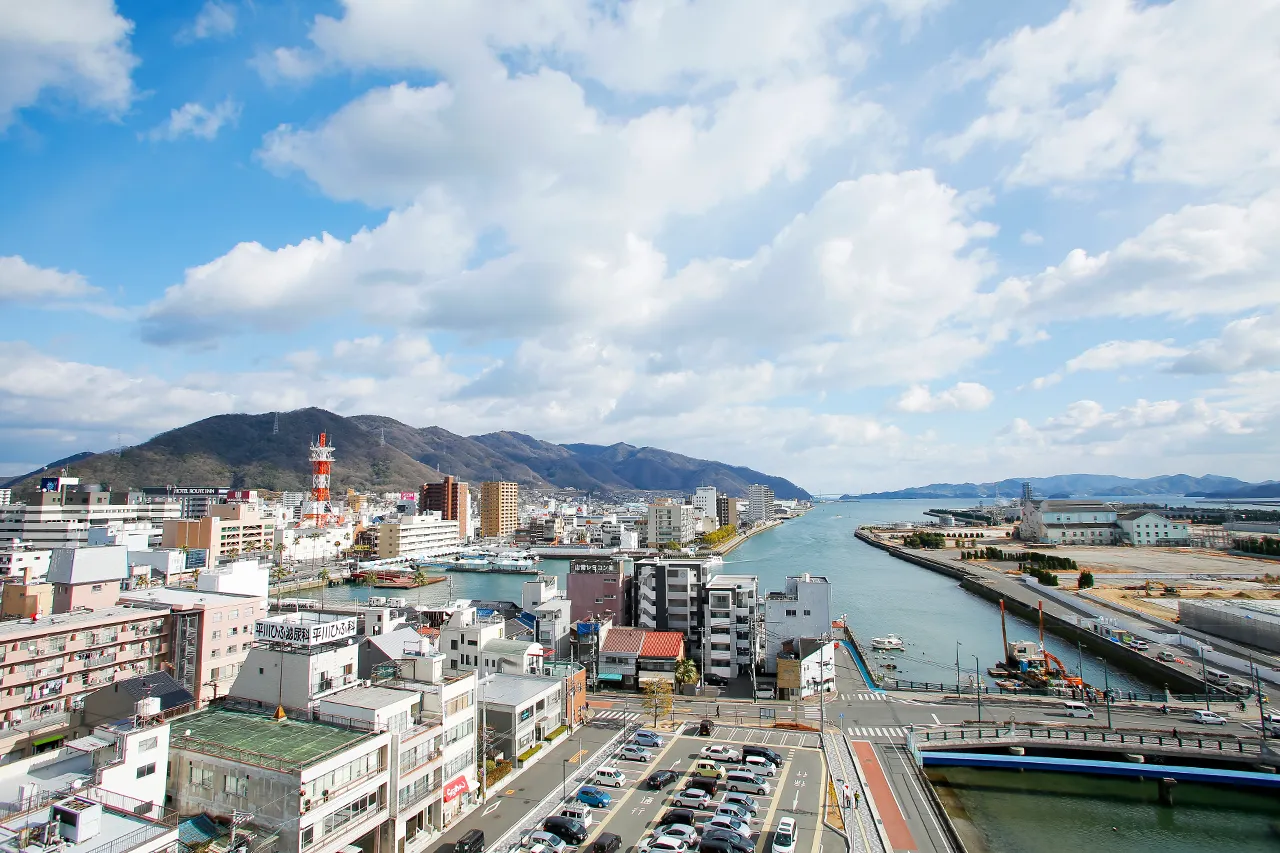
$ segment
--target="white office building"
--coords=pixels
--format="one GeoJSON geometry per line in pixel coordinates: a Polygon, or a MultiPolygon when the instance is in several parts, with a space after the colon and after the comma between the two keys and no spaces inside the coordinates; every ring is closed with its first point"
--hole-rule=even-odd
{"type": "Polygon", "coordinates": [[[787,577],[784,591],[767,593],[763,603],[763,659],[765,672],[772,674],[777,672],[777,660],[783,643],[800,638],[821,638],[833,631],[830,610],[830,585],[827,578],[806,574],[787,577]]]}
{"type": "Polygon", "coordinates": [[[703,559],[651,559],[638,561],[634,568],[634,609],[632,615],[632,625],[645,630],[676,631],[683,633],[688,641],[694,644],[700,644],[704,612],[702,607],[703,591],[713,574],[723,569],[723,560],[717,556],[703,559]]]}
{"type": "Polygon", "coordinates": [[[756,634],[758,607],[758,581],[755,575],[720,574],[714,577],[706,585],[702,649],[704,672],[730,678],[749,674],[760,658],[762,647],[756,634]]]}
{"type": "Polygon", "coordinates": [[[754,484],[748,487],[748,508],[747,515],[749,520],[753,522],[766,522],[772,519],[774,514],[774,492],[769,486],[754,484]]]}
{"type": "Polygon", "coordinates": [[[391,559],[405,557],[431,558],[456,555],[461,549],[459,523],[455,520],[444,520],[437,511],[410,515],[404,515],[385,521],[377,526],[377,559],[391,559]]]}
{"type": "Polygon", "coordinates": [[[1120,542],[1138,546],[1159,545],[1176,546],[1187,546],[1190,540],[1190,529],[1188,524],[1174,521],[1157,513],[1136,511],[1117,515],[1117,522],[1120,532],[1120,542]]]}
{"type": "Polygon", "coordinates": [[[1024,500],[1019,534],[1023,541],[1046,544],[1075,545],[1111,545],[1120,542],[1121,528],[1117,522],[1117,513],[1114,507],[1095,501],[1057,500],[1024,500]]]}
{"type": "Polygon", "coordinates": [[[684,545],[692,541],[696,535],[694,519],[695,509],[692,505],[677,503],[668,499],[661,499],[648,507],[647,535],[649,548],[668,543],[684,545]]]}
{"type": "Polygon", "coordinates": [[[712,486],[698,486],[693,497],[693,505],[702,515],[715,517],[717,513],[717,503],[718,493],[716,488],[712,486]]]}

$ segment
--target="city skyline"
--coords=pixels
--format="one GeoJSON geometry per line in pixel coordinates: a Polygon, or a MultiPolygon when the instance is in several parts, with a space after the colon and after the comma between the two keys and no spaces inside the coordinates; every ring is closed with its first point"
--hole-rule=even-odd
{"type": "Polygon", "coordinates": [[[1223,17],[1210,2],[1081,0],[1026,7],[933,0],[855,0],[809,5],[699,3],[614,10],[585,3],[443,6],[354,2],[287,8],[220,0],[166,6],[100,0],[41,4],[0,24],[0,180],[0,302],[9,321],[0,343],[8,368],[0,382],[0,475],[19,474],[81,450],[107,450],[213,414],[319,406],[344,415],[381,414],[466,435],[509,429],[557,442],[646,445],[768,472],[822,493],[1089,471],[1139,477],[1185,472],[1264,480],[1274,466],[1280,371],[1273,259],[1280,253],[1276,55],[1280,13],[1259,1],[1223,17]]]}

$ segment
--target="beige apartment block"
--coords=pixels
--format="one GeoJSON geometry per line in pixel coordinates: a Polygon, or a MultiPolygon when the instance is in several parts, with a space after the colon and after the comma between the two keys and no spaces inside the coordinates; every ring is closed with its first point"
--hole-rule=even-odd
{"type": "Polygon", "coordinates": [[[518,484],[511,482],[482,482],[481,487],[481,515],[480,536],[491,537],[507,535],[515,531],[519,521],[519,509],[518,505],[519,491],[518,484]]]}
{"type": "Polygon", "coordinates": [[[265,517],[249,504],[211,504],[209,516],[193,520],[183,519],[165,520],[163,528],[162,548],[208,549],[210,565],[224,556],[271,552],[274,546],[276,521],[265,517]]]}

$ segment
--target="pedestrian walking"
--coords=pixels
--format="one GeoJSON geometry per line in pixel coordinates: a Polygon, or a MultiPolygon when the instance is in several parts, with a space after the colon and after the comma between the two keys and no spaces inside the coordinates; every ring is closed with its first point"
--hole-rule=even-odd
{"type": "Polygon", "coordinates": [[[1172,732],[1174,738],[1180,740],[1179,732],[1178,731],[1176,727],[1175,727],[1172,732]]]}
{"type": "Polygon", "coordinates": [[[854,791],[854,806],[855,810],[859,805],[860,803],[860,792],[854,791]]]}

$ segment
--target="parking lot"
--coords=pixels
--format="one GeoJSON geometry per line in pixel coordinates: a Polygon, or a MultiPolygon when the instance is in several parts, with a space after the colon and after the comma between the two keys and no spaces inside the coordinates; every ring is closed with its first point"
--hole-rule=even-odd
{"type": "MultiPolygon", "coordinates": [[[[784,761],[774,777],[768,779],[771,789],[768,795],[751,795],[758,805],[757,816],[749,821],[756,852],[772,851],[772,833],[781,817],[793,817],[797,823],[796,853],[818,853],[823,831],[821,810],[825,794],[826,769],[816,734],[773,730],[717,726],[711,737],[699,737],[694,723],[675,736],[665,734],[663,747],[652,750],[655,759],[646,763],[618,759],[606,763],[621,770],[627,779],[621,788],[600,787],[613,797],[609,807],[594,808],[588,839],[581,847],[586,848],[602,832],[614,833],[622,839],[622,852],[631,853],[671,806],[672,797],[684,788],[702,747],[712,744],[740,747],[745,744],[767,745],[781,755],[784,761]],[[677,772],[677,780],[658,792],[642,786],[644,778],[659,769],[677,772]]],[[[695,822],[701,824],[709,819],[727,789],[723,781],[708,807],[696,810],[695,822]]]]}

